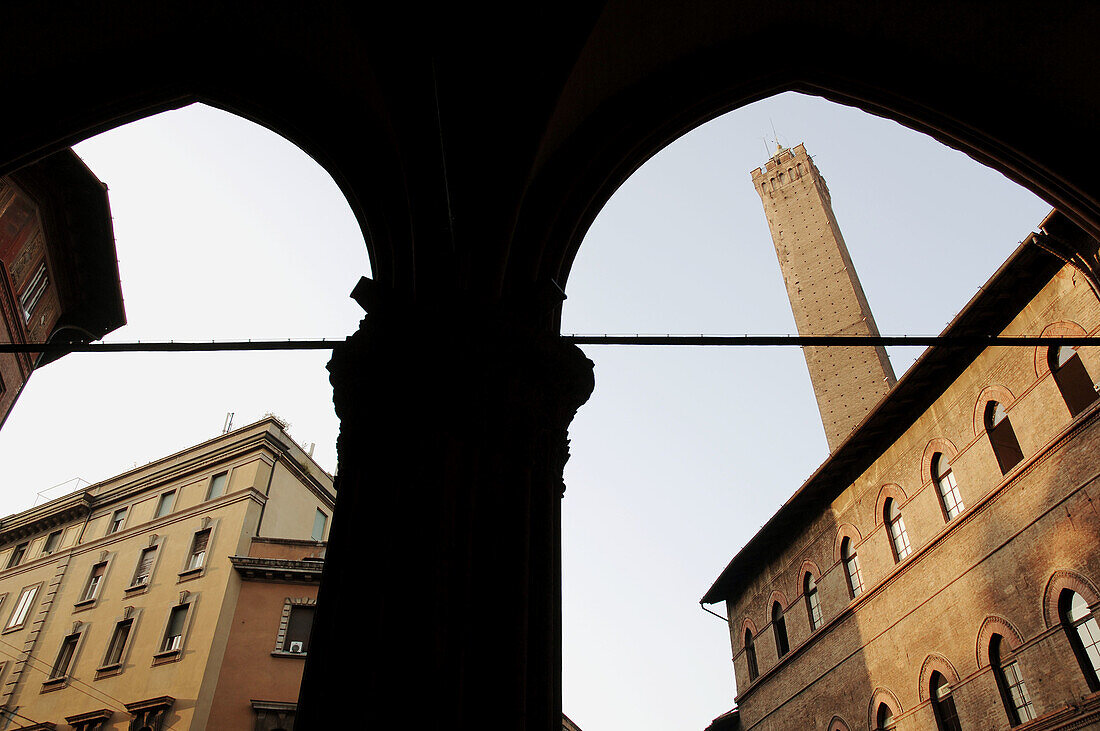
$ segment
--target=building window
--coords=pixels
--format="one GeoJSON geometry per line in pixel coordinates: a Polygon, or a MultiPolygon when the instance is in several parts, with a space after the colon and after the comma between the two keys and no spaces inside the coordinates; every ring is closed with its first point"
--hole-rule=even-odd
{"type": "Polygon", "coordinates": [[[311,536],[314,541],[322,541],[327,522],[327,515],[319,509],[317,508],[311,536]]]}
{"type": "Polygon", "coordinates": [[[757,659],[751,629],[745,628],[744,644],[745,654],[750,682],[754,681],[759,675],[757,659]]]}
{"type": "Polygon", "coordinates": [[[895,499],[887,498],[884,509],[884,518],[890,538],[893,555],[896,563],[911,555],[911,546],[903,519],[895,499]]]}
{"type": "Polygon", "coordinates": [[[309,605],[291,605],[289,614],[282,651],[297,654],[304,654],[308,652],[311,632],[315,614],[315,606],[309,605]]]}
{"type": "Polygon", "coordinates": [[[225,493],[227,478],[227,473],[221,473],[212,477],[208,492],[207,500],[210,500],[219,497],[225,493]]]}
{"type": "Polygon", "coordinates": [[[894,723],[893,712],[889,705],[885,703],[880,703],[876,713],[876,731],[891,731],[894,727],[894,723]]]}
{"type": "Polygon", "coordinates": [[[115,533],[122,529],[127,513],[127,508],[122,508],[115,511],[108,526],[107,535],[115,533]]]}
{"type": "Polygon", "coordinates": [[[155,516],[157,518],[164,517],[170,513],[174,504],[176,492],[175,490],[171,490],[160,495],[157,506],[155,516]]]}
{"type": "Polygon", "coordinates": [[[995,633],[990,640],[989,653],[990,664],[1011,725],[1015,726],[1027,721],[1032,720],[1036,717],[1032,703],[1017,662],[1006,645],[1001,635],[995,633]]]}
{"type": "Polygon", "coordinates": [[[195,532],[187,564],[186,571],[201,569],[204,565],[210,536],[210,528],[195,532]]]}
{"type": "Polygon", "coordinates": [[[52,667],[49,679],[53,680],[63,678],[69,674],[70,667],[80,637],[79,633],[75,633],[68,636],[64,639],[55,661],[52,667]]]}
{"type": "Polygon", "coordinates": [[[817,585],[815,579],[811,573],[807,572],[805,575],[803,584],[805,601],[809,618],[811,631],[814,631],[822,625],[823,619],[817,585]]]}
{"type": "Polygon", "coordinates": [[[143,550],[140,557],[130,587],[134,587],[147,585],[150,579],[159,546],[154,545],[143,550]]]}
{"type": "Polygon", "coordinates": [[[29,543],[27,542],[16,545],[6,567],[11,568],[18,565],[25,556],[29,543]]]}
{"type": "Polygon", "coordinates": [[[92,601],[97,597],[98,589],[104,576],[107,565],[105,561],[93,566],[81,597],[78,603],[88,602],[92,601]]]}
{"type": "Polygon", "coordinates": [[[177,652],[182,648],[182,639],[187,615],[190,605],[188,604],[182,604],[172,608],[161,646],[160,653],[177,652]]]}
{"type": "Polygon", "coordinates": [[[53,532],[48,535],[44,544],[41,554],[43,556],[48,555],[56,551],[60,543],[62,535],[62,531],[58,530],[53,532]]]}
{"type": "Polygon", "coordinates": [[[804,173],[803,165],[801,163],[797,163],[797,168],[798,176],[801,177],[804,173]]]}
{"type": "Polygon", "coordinates": [[[841,555],[845,570],[850,595],[853,599],[859,596],[863,593],[864,587],[858,557],[852,546],[851,537],[844,537],[841,547],[841,555]]]}
{"type": "Polygon", "coordinates": [[[986,404],[985,415],[985,426],[993,450],[998,462],[1002,475],[1006,474],[1023,459],[1023,454],[1011,423],[1006,413],[1004,406],[999,402],[991,401],[986,404]]]}
{"type": "Polygon", "coordinates": [[[1072,648],[1091,691],[1100,691],[1100,629],[1087,604],[1081,595],[1066,588],[1059,597],[1059,613],[1072,648]]]}
{"type": "Polygon", "coordinates": [[[952,695],[950,686],[944,676],[938,672],[933,672],[930,681],[930,695],[938,731],[961,731],[958,715],[952,695]]]}
{"type": "Polygon", "coordinates": [[[8,621],[5,627],[5,631],[17,628],[24,624],[29,613],[32,604],[39,588],[39,584],[23,589],[8,621]]]}
{"type": "Polygon", "coordinates": [[[1093,403],[1098,397],[1096,389],[1075,348],[1067,346],[1059,346],[1048,349],[1048,363],[1056,384],[1072,416],[1075,417],[1093,403]]]}
{"type": "Polygon", "coordinates": [[[24,320],[24,323],[28,323],[36,306],[47,289],[49,285],[49,279],[45,262],[42,262],[39,266],[31,280],[20,296],[20,302],[24,320]]]}
{"type": "Polygon", "coordinates": [[[778,182],[781,186],[782,185],[784,181],[784,174],[781,172],[779,172],[777,178],[778,178],[778,182]]]}
{"type": "Polygon", "coordinates": [[[947,521],[954,519],[965,509],[950,462],[945,454],[937,452],[933,457],[931,463],[933,480],[936,485],[947,521]]]}
{"type": "Polygon", "coordinates": [[[789,644],[782,607],[779,601],[775,601],[772,606],[771,614],[772,616],[772,626],[777,648],[778,656],[783,657],[789,650],[789,644]]]}
{"type": "Polygon", "coordinates": [[[111,638],[104,661],[103,667],[113,667],[121,664],[125,648],[130,635],[133,624],[133,619],[127,619],[117,623],[111,638]]]}

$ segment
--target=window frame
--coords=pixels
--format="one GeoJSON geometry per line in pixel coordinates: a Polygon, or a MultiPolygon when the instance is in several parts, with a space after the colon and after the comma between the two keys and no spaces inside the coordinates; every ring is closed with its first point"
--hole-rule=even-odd
{"type": "Polygon", "coordinates": [[[44,557],[55,553],[59,548],[63,538],[64,528],[51,532],[47,535],[39,555],[44,557]],[[50,542],[55,536],[57,540],[55,544],[51,547],[50,542]]]}
{"type": "Polygon", "coordinates": [[[953,689],[946,676],[938,671],[933,671],[929,681],[929,697],[932,707],[938,731],[961,731],[958,713],[953,694],[953,689]],[[937,683],[937,678],[941,679],[942,683],[937,683]]]}
{"type": "Polygon", "coordinates": [[[43,686],[50,686],[63,684],[67,682],[72,672],[83,634],[83,627],[79,627],[75,631],[64,637],[46,680],[43,686]]]}
{"type": "Polygon", "coordinates": [[[1036,713],[1013,650],[1009,647],[1006,639],[1000,633],[994,633],[990,638],[988,650],[989,662],[1010,726],[1014,727],[1036,718],[1036,713]],[[1005,648],[1009,651],[1002,655],[1001,648],[1005,648]],[[1011,669],[1013,678],[1009,677],[1008,669],[1011,669]],[[1021,698],[1023,702],[1017,702],[1017,695],[1021,698]]]}
{"type": "Polygon", "coordinates": [[[966,509],[954,472],[953,464],[944,452],[938,451],[933,454],[930,464],[931,476],[936,489],[945,521],[949,523],[963,513],[966,509]],[[948,506],[948,496],[952,498],[954,506],[948,506]],[[942,466],[945,462],[946,470],[942,472],[942,466]]]}
{"type": "Polygon", "coordinates": [[[213,537],[213,523],[206,527],[201,528],[193,533],[183,569],[179,573],[180,579],[200,575],[205,571],[208,562],[208,555],[211,549],[213,537]],[[199,538],[201,534],[206,534],[204,545],[201,551],[197,549],[199,538]],[[195,557],[201,554],[201,558],[196,566],[195,557]]]}
{"type": "Polygon", "coordinates": [[[198,595],[187,593],[182,600],[171,607],[166,617],[157,647],[159,649],[153,653],[153,664],[156,665],[181,658],[184,652],[198,595]],[[183,614],[179,637],[179,641],[173,649],[166,649],[169,638],[177,636],[168,634],[172,624],[172,619],[176,612],[182,608],[183,614]]]}
{"type": "Polygon", "coordinates": [[[899,563],[912,555],[912,548],[901,511],[897,505],[897,501],[894,497],[886,498],[883,508],[883,519],[889,541],[894,562],[899,563]]]}
{"type": "Polygon", "coordinates": [[[816,579],[810,571],[804,573],[803,586],[803,593],[808,614],[811,633],[814,632],[824,624],[823,615],[821,608],[819,591],[816,579]]]}
{"type": "Polygon", "coordinates": [[[26,556],[27,551],[31,541],[25,541],[21,543],[16,544],[6,566],[7,569],[13,568],[21,564],[26,556]]]}
{"type": "Polygon", "coordinates": [[[109,564],[109,560],[105,557],[91,566],[88,576],[81,591],[80,597],[73,606],[82,608],[93,605],[99,598],[106,576],[109,564]],[[102,571],[97,576],[95,572],[102,567],[102,571]]]}
{"type": "Polygon", "coordinates": [[[108,536],[120,532],[124,529],[126,520],[128,516],[128,506],[113,510],[109,519],[106,533],[103,535],[108,536]]]}
{"type": "Polygon", "coordinates": [[[120,669],[125,663],[134,635],[137,617],[132,615],[116,621],[107,644],[101,663],[96,673],[104,673],[120,669]],[[116,645],[116,641],[123,626],[126,626],[126,634],[120,645],[116,645]],[[112,652],[117,648],[117,657],[111,657],[116,654],[112,652]]]}
{"type": "Polygon", "coordinates": [[[229,481],[228,480],[229,470],[225,470],[211,475],[207,488],[206,495],[206,502],[223,496],[227,493],[229,481]],[[214,495],[215,484],[219,478],[224,478],[221,487],[219,494],[214,495]]]}
{"type": "Polygon", "coordinates": [[[744,637],[744,648],[750,684],[760,677],[759,667],[751,628],[746,627],[744,637]]]}
{"type": "Polygon", "coordinates": [[[863,594],[865,590],[862,574],[857,552],[854,548],[851,536],[845,536],[841,543],[841,560],[843,567],[850,598],[854,600],[863,594]]]}
{"type": "Polygon", "coordinates": [[[273,656],[295,657],[304,658],[308,655],[312,632],[313,623],[316,617],[316,599],[308,597],[294,598],[287,597],[284,601],[284,605],[280,620],[280,625],[276,638],[275,649],[271,652],[273,656]],[[289,632],[294,612],[296,610],[308,609],[313,612],[313,620],[310,624],[310,632],[306,638],[303,652],[295,652],[290,649],[290,643],[297,641],[291,639],[289,632]]]}
{"type": "Polygon", "coordinates": [[[174,488],[163,492],[159,495],[154,514],[154,519],[158,519],[170,515],[173,511],[178,495],[178,490],[174,488]]]}
{"type": "Polygon", "coordinates": [[[776,643],[777,655],[780,659],[787,655],[790,651],[790,646],[789,639],[785,624],[785,620],[783,608],[780,602],[777,600],[773,602],[771,610],[773,637],[776,643]]]}
{"type": "Polygon", "coordinates": [[[32,612],[31,612],[43,582],[37,582],[37,583],[26,586],[21,589],[17,600],[3,629],[0,634],[17,631],[24,628],[32,612]],[[22,615],[18,621],[14,621],[21,607],[23,607],[22,615]],[[25,606],[23,601],[25,596],[28,597],[25,606]]]}
{"type": "Polygon", "coordinates": [[[983,422],[988,440],[995,457],[1002,476],[1006,475],[1010,472],[1024,460],[1024,455],[1010,418],[1007,412],[1009,408],[1001,402],[991,399],[986,404],[984,408],[983,422]]]}
{"type": "Polygon", "coordinates": [[[318,507],[315,512],[313,529],[311,535],[312,540],[319,542],[322,542],[324,538],[325,532],[328,526],[329,515],[318,507]],[[320,519],[320,531],[317,530],[318,524],[318,519],[320,519]]]}
{"type": "Polygon", "coordinates": [[[1080,357],[1077,346],[1049,346],[1047,354],[1047,364],[1059,392],[1072,418],[1087,410],[1100,396],[1092,378],[1080,357]],[[1066,350],[1072,351],[1072,355],[1060,362],[1060,353],[1066,350]]]}
{"type": "Polygon", "coordinates": [[[161,541],[159,540],[142,549],[139,555],[138,560],[131,575],[130,583],[125,591],[135,591],[139,589],[147,589],[150,584],[158,562],[160,554],[161,541]],[[152,561],[144,582],[137,582],[146,553],[153,553],[152,561]]]}
{"type": "Polygon", "coordinates": [[[1091,659],[1088,652],[1089,648],[1095,647],[1100,651],[1100,642],[1095,639],[1100,636],[1100,626],[1092,609],[1083,595],[1066,587],[1060,592],[1058,604],[1058,615],[1080,669],[1091,692],[1100,691],[1100,668],[1091,659]],[[1078,620],[1072,619],[1073,596],[1079,597],[1088,611],[1078,620]],[[1081,628],[1086,626],[1092,624],[1089,634],[1094,637],[1094,640],[1087,648],[1081,635],[1081,628]]]}

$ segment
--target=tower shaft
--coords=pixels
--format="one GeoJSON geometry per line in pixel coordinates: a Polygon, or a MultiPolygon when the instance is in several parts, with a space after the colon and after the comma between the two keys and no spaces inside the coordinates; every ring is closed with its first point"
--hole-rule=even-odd
{"type": "MultiPolygon", "coordinates": [[[[832,209],[830,193],[823,178],[801,144],[792,149],[780,148],[762,169],[755,169],[751,176],[762,201],[799,335],[878,335],[879,332],[832,209]]],[[[897,381],[883,346],[808,346],[803,349],[830,450],[835,450],[897,381]]]]}

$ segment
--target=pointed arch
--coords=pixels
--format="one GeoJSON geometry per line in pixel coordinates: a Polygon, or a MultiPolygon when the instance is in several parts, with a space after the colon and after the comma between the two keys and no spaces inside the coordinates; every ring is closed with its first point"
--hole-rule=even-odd
{"type": "Polygon", "coordinates": [[[1043,599],[1043,617],[1046,628],[1050,628],[1061,623],[1061,618],[1059,612],[1059,599],[1063,590],[1068,589],[1077,593],[1087,602],[1090,607],[1095,607],[1100,600],[1100,594],[1091,580],[1079,573],[1068,570],[1057,570],[1052,574],[1045,587],[1043,599]]]}
{"type": "Polygon", "coordinates": [[[906,493],[900,485],[891,483],[882,486],[879,492],[876,503],[874,518],[874,522],[876,526],[881,526],[884,522],[884,512],[886,500],[891,499],[895,500],[896,504],[900,507],[907,499],[906,493]]]}
{"type": "Polygon", "coordinates": [[[844,720],[838,716],[834,716],[831,720],[827,731],[850,731],[850,728],[844,720]]]}
{"type": "Polygon", "coordinates": [[[1003,405],[1006,411],[1012,408],[1015,398],[1008,388],[998,384],[985,387],[980,393],[975,404],[973,422],[974,436],[979,435],[985,431],[985,415],[987,404],[991,401],[995,401],[1003,405]]]}
{"type": "Polygon", "coordinates": [[[843,523],[837,530],[834,542],[834,550],[833,557],[834,563],[840,562],[842,557],[841,552],[842,546],[845,538],[849,538],[853,548],[857,547],[862,541],[862,537],[857,527],[850,523],[843,523]]]}
{"type": "Polygon", "coordinates": [[[801,596],[804,592],[804,583],[807,572],[813,576],[815,581],[820,581],[822,574],[819,568],[815,562],[809,559],[805,559],[802,564],[795,578],[794,590],[791,595],[796,597],[801,596]]]}
{"type": "Polygon", "coordinates": [[[788,607],[788,603],[785,595],[780,589],[774,589],[768,602],[769,609],[775,602],[779,602],[781,607],[785,612],[788,607]]]}
{"type": "Polygon", "coordinates": [[[897,697],[892,691],[880,686],[873,691],[868,709],[868,728],[873,731],[879,728],[878,723],[878,710],[881,704],[885,704],[890,708],[895,719],[902,713],[902,707],[897,697]]]}
{"type": "Polygon", "coordinates": [[[1004,642],[1013,650],[1017,649],[1022,643],[1022,637],[1018,630],[1007,620],[998,616],[991,615],[984,620],[979,629],[976,642],[976,655],[977,665],[980,670],[990,664],[989,655],[990,641],[993,635],[997,634],[1004,638],[1004,642]]]}
{"type": "Polygon", "coordinates": [[[747,631],[750,632],[752,637],[756,637],[758,633],[754,622],[748,617],[744,617],[741,623],[739,635],[739,639],[743,650],[744,646],[744,639],[747,631]]]}
{"type": "MultiPolygon", "coordinates": [[[[1082,326],[1072,321],[1057,321],[1046,326],[1039,335],[1043,337],[1081,337],[1087,334],[1082,326]]],[[[1047,355],[1049,350],[1049,346],[1036,346],[1034,350],[1034,362],[1036,377],[1041,378],[1051,371],[1047,355]]]]}
{"type": "Polygon", "coordinates": [[[929,700],[929,690],[932,674],[937,671],[946,678],[950,684],[954,684],[958,682],[960,676],[951,663],[945,656],[937,653],[932,653],[925,659],[920,670],[919,679],[919,697],[922,702],[929,700]]]}
{"type": "Polygon", "coordinates": [[[958,454],[958,450],[952,442],[945,438],[934,438],[926,445],[921,462],[921,472],[920,479],[922,485],[927,485],[933,481],[933,467],[932,463],[934,458],[937,453],[941,453],[950,461],[954,461],[958,454]]]}

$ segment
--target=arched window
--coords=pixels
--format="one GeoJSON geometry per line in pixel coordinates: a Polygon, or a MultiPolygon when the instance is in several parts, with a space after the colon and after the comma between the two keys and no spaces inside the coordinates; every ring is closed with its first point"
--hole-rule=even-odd
{"type": "Polygon", "coordinates": [[[744,638],[744,643],[745,655],[748,668],[749,680],[751,682],[755,680],[759,674],[756,654],[751,629],[746,628],[744,638]]]}
{"type": "Polygon", "coordinates": [[[864,587],[858,557],[852,546],[851,537],[844,537],[841,547],[841,556],[844,564],[850,596],[854,599],[863,593],[864,587]]]}
{"type": "Polygon", "coordinates": [[[894,721],[892,709],[885,703],[880,703],[877,710],[875,719],[876,723],[875,727],[876,731],[891,731],[894,727],[894,721]]]}
{"type": "Polygon", "coordinates": [[[783,609],[779,601],[775,601],[772,606],[771,614],[772,618],[772,627],[776,643],[777,651],[779,657],[783,657],[789,650],[789,643],[783,613],[783,609]]]}
{"type": "Polygon", "coordinates": [[[771,179],[770,177],[771,189],[775,191],[776,185],[776,180],[773,176],[771,179]]]}
{"type": "Polygon", "coordinates": [[[1067,346],[1059,346],[1048,349],[1048,363],[1056,384],[1072,416],[1076,416],[1083,411],[1098,398],[1096,389],[1075,348],[1067,346]]]}
{"type": "Polygon", "coordinates": [[[778,182],[780,185],[783,184],[784,180],[784,176],[783,172],[779,172],[777,178],[778,178],[778,182]]]}
{"type": "Polygon", "coordinates": [[[1003,405],[996,401],[991,401],[986,404],[985,415],[985,427],[992,447],[1002,474],[1006,474],[1023,459],[1023,454],[1013,428],[1003,405]]]}
{"type": "Polygon", "coordinates": [[[1081,595],[1069,589],[1064,589],[1059,598],[1059,614],[1072,648],[1091,691],[1100,691],[1100,629],[1085,600],[1081,595]]]}
{"type": "Polygon", "coordinates": [[[1000,634],[993,634],[990,640],[989,651],[989,661],[1011,725],[1015,726],[1035,718],[1034,709],[1017,661],[1000,634]]]}
{"type": "Polygon", "coordinates": [[[804,172],[803,165],[799,162],[797,165],[798,176],[800,177],[802,176],[804,172]]]}
{"type": "Polygon", "coordinates": [[[911,546],[903,519],[895,499],[889,497],[884,504],[884,521],[889,534],[895,562],[899,562],[909,556],[911,552],[911,546]]]}
{"type": "Polygon", "coordinates": [[[965,509],[951,465],[947,457],[942,453],[936,452],[931,460],[932,476],[940,496],[941,502],[947,521],[952,520],[965,509]]]}
{"type": "Polygon", "coordinates": [[[803,584],[804,594],[810,625],[811,631],[814,631],[823,624],[823,619],[817,585],[812,573],[808,572],[805,575],[803,584]]]}
{"type": "Polygon", "coordinates": [[[930,683],[930,695],[938,731],[961,731],[957,712],[951,692],[951,688],[946,678],[938,671],[932,673],[930,683]]]}

